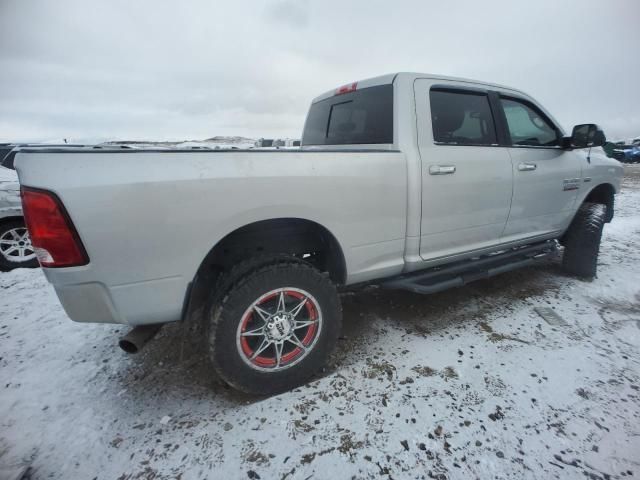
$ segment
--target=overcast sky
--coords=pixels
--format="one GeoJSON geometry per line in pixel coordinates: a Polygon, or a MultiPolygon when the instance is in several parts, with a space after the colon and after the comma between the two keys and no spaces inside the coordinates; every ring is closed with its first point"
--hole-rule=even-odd
{"type": "Polygon", "coordinates": [[[601,124],[610,139],[640,136],[640,0],[425,1],[377,0],[164,1],[160,0],[0,0],[0,141],[24,141],[128,139],[201,139],[217,135],[299,137],[310,100],[319,93],[354,80],[397,71],[429,72],[492,81],[522,89],[537,98],[568,130],[576,123],[593,122],[601,124]]]}

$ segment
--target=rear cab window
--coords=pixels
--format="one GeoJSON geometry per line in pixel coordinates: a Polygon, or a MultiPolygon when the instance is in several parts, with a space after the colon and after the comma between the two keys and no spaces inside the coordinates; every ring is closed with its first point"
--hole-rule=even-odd
{"type": "Polygon", "coordinates": [[[374,144],[393,144],[393,84],[387,84],[370,87],[335,95],[312,104],[306,121],[302,139],[302,145],[351,145],[374,144]]]}
{"type": "Polygon", "coordinates": [[[467,91],[434,87],[429,91],[434,142],[438,144],[453,145],[498,146],[495,124],[487,94],[483,92],[467,91]]]}

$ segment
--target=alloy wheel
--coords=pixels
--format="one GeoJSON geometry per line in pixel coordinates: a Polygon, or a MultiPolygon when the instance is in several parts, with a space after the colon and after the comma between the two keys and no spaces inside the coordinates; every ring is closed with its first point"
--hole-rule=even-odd
{"type": "Polygon", "coordinates": [[[5,231],[0,237],[0,254],[9,262],[21,263],[30,261],[36,257],[27,229],[24,227],[18,227],[5,231]]]}
{"type": "Polygon", "coordinates": [[[238,327],[236,336],[238,352],[245,363],[257,370],[274,372],[288,368],[298,363],[309,354],[318,338],[322,327],[322,314],[317,300],[306,291],[291,287],[270,290],[253,302],[245,312],[238,327]]]}

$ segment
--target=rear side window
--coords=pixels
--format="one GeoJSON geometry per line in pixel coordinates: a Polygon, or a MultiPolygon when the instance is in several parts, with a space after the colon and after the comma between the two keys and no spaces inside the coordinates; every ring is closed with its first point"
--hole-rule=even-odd
{"type": "Polygon", "coordinates": [[[334,96],[312,104],[308,115],[303,134],[302,145],[337,145],[360,144],[393,144],[393,84],[365,88],[348,93],[334,96]]]}
{"type": "Polygon", "coordinates": [[[520,146],[559,146],[560,134],[545,115],[536,108],[524,102],[515,99],[501,98],[501,102],[505,115],[512,144],[520,146]]]}
{"type": "MultiPolygon", "coordinates": [[[[15,156],[17,152],[16,150],[11,150],[4,158],[0,158],[0,166],[10,169],[16,170],[15,169],[14,162],[15,156]]],[[[2,152],[0,152],[0,155],[2,155],[2,152]]]]}
{"type": "Polygon", "coordinates": [[[0,147],[0,166],[4,166],[4,161],[14,147],[13,145],[8,146],[2,145],[0,147]]]}
{"type": "Polygon", "coordinates": [[[431,113],[434,139],[437,143],[457,145],[497,145],[496,131],[493,118],[487,94],[481,93],[432,89],[430,93],[431,113]]]}

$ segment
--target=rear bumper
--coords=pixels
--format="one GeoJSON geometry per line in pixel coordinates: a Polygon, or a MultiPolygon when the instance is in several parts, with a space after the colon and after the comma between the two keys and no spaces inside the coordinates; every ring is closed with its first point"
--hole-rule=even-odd
{"type": "Polygon", "coordinates": [[[79,282],[73,281],[75,277],[82,276],[82,266],[75,269],[43,269],[48,280],[52,283],[60,301],[68,316],[75,322],[126,324],[132,326],[172,322],[180,319],[186,290],[182,277],[172,277],[112,286],[96,282],[79,282]]]}
{"type": "Polygon", "coordinates": [[[79,322],[104,323],[114,323],[127,324],[127,323],[114,304],[107,288],[98,283],[87,283],[83,284],[54,286],[57,295],[68,316],[73,320],[79,322]]]}

